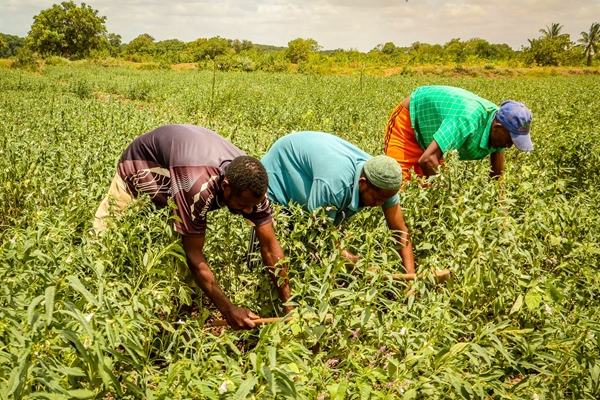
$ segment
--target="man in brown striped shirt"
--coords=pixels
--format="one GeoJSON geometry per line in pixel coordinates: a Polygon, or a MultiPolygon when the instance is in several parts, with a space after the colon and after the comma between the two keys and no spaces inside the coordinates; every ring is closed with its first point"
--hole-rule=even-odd
{"type": "MultiPolygon", "coordinates": [[[[227,206],[232,213],[241,214],[256,230],[256,235],[261,245],[261,254],[283,303],[290,298],[290,289],[287,279],[279,286],[277,282],[279,277],[287,278],[287,268],[280,269],[279,276],[275,276],[274,267],[284,255],[274,233],[270,203],[267,197],[268,177],[265,169],[259,160],[248,156],[234,145],[214,132],[195,125],[165,125],[137,138],[128,146],[121,158],[108,195],[116,197],[116,207],[121,209],[140,193],[148,194],[157,205],[166,206],[171,198],[177,207],[174,212],[181,221],[175,221],[175,230],[183,235],[183,245],[191,274],[198,285],[217,307],[231,326],[236,329],[248,329],[256,327],[252,320],[260,317],[246,309],[233,305],[217,284],[203,253],[206,229],[206,213],[227,206]]],[[[97,211],[94,226],[98,232],[106,228],[104,218],[109,215],[109,196],[107,196],[97,211]]],[[[286,307],[286,312],[292,308],[286,307]]]]}

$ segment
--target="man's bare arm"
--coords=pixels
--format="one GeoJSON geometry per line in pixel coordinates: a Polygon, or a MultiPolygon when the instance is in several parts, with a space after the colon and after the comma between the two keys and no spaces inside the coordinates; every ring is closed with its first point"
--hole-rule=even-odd
{"type": "Polygon", "coordinates": [[[415,273],[414,254],[411,239],[408,232],[408,228],[404,220],[402,211],[400,206],[397,203],[396,205],[388,208],[383,208],[384,215],[388,226],[390,230],[394,231],[394,237],[398,243],[402,246],[398,251],[403,261],[403,263],[407,273],[415,273]]]}
{"type": "Polygon", "coordinates": [[[430,176],[435,175],[440,164],[440,160],[442,159],[443,153],[437,142],[433,140],[418,161],[418,164],[421,168],[425,176],[430,176]]]}
{"type": "MultiPolygon", "coordinates": [[[[261,255],[264,263],[268,270],[274,284],[277,289],[280,300],[284,303],[288,301],[291,295],[290,285],[289,285],[287,265],[280,265],[277,267],[279,270],[278,275],[275,275],[276,266],[278,262],[284,258],[284,253],[276,238],[274,230],[273,222],[255,228],[256,234],[259,241],[261,250],[261,255]],[[283,278],[285,280],[279,285],[279,278],[283,278]]],[[[293,306],[285,306],[285,310],[286,314],[292,310],[293,306]]]]}
{"type": "Polygon", "coordinates": [[[490,178],[496,178],[500,177],[503,173],[504,169],[505,157],[504,152],[495,152],[490,155],[490,161],[492,170],[490,174],[490,178]]]}
{"type": "Polygon", "coordinates": [[[183,247],[186,254],[189,269],[196,283],[211,300],[220,311],[232,328],[237,329],[251,329],[256,326],[252,320],[260,317],[246,309],[235,306],[227,297],[218,285],[210,268],[207,263],[202,250],[205,242],[205,238],[200,238],[185,236],[183,238],[183,247]]]}

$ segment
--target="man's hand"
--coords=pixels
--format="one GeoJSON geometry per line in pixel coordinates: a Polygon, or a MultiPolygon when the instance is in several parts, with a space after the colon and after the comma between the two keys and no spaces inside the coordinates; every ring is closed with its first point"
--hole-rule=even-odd
{"type": "Polygon", "coordinates": [[[235,330],[247,329],[252,329],[256,327],[256,324],[251,320],[261,318],[249,310],[241,307],[238,307],[232,304],[223,314],[224,317],[230,326],[235,330]]]}
{"type": "Polygon", "coordinates": [[[418,165],[420,166],[422,171],[425,176],[431,176],[435,175],[440,164],[440,160],[442,159],[443,153],[437,142],[434,139],[422,155],[418,161],[418,165]]]}
{"type": "Polygon", "coordinates": [[[355,255],[346,249],[342,249],[341,251],[341,255],[344,259],[348,260],[351,264],[356,264],[360,259],[360,257],[355,255]]]}
{"type": "Polygon", "coordinates": [[[250,320],[260,318],[246,309],[235,306],[225,295],[217,284],[213,274],[205,259],[202,251],[205,241],[204,237],[196,238],[197,237],[183,236],[183,246],[186,256],[189,269],[196,283],[211,300],[234,329],[252,329],[256,325],[250,320]]]}
{"type": "Polygon", "coordinates": [[[286,316],[287,315],[292,312],[295,308],[294,306],[284,306],[284,311],[286,316]]]}

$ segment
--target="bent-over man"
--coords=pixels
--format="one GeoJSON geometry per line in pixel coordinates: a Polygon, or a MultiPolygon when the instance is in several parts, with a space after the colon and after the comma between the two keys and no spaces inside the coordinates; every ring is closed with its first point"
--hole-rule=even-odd
{"type": "MultiPolygon", "coordinates": [[[[175,230],[183,236],[183,244],[189,269],[196,283],[213,302],[233,329],[248,329],[256,327],[252,320],[259,317],[247,309],[235,306],[220,289],[203,253],[206,229],[206,216],[208,212],[227,206],[232,213],[241,215],[254,226],[261,246],[261,254],[282,301],[286,302],[291,295],[285,267],[280,270],[279,277],[286,278],[281,287],[277,285],[278,278],[274,273],[274,266],[285,256],[274,234],[271,206],[267,197],[268,175],[260,161],[247,155],[231,143],[214,132],[195,125],[166,125],[155,129],[135,139],[127,148],[121,158],[107,197],[103,200],[96,214],[94,228],[99,232],[106,228],[105,219],[109,214],[109,196],[116,197],[116,209],[121,210],[140,193],[148,194],[158,206],[166,206],[171,198],[177,207],[174,212],[182,221],[175,221],[175,230]]],[[[286,312],[292,308],[286,306],[286,312]]]]}
{"type": "Polygon", "coordinates": [[[521,151],[533,151],[530,133],[532,118],[531,111],[522,103],[510,100],[503,102],[500,107],[491,102],[463,89],[446,86],[423,86],[415,90],[394,109],[387,124],[385,138],[385,154],[395,159],[402,167],[404,180],[410,179],[410,169],[414,167],[414,172],[419,176],[430,176],[435,174],[444,154],[450,150],[457,150],[460,160],[478,160],[490,155],[491,169],[491,178],[502,175],[504,168],[504,149],[513,145],[521,151]]]}
{"type": "MultiPolygon", "coordinates": [[[[357,213],[364,207],[381,206],[389,229],[394,231],[394,237],[401,245],[399,252],[408,273],[415,273],[412,245],[399,203],[398,191],[402,182],[402,171],[394,160],[386,156],[373,157],[345,140],[330,134],[319,132],[296,132],[280,138],[261,160],[267,170],[269,177],[268,197],[272,201],[285,206],[292,202],[300,205],[309,211],[322,207],[334,206],[336,208],[325,211],[337,224],[357,213]]],[[[342,255],[353,263],[359,258],[342,248],[342,255]]]]}

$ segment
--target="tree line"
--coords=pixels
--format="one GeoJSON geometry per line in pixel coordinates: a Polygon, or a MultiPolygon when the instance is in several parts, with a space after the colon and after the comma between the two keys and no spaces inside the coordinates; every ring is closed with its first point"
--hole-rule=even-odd
{"type": "Polygon", "coordinates": [[[588,31],[582,31],[580,38],[573,42],[568,34],[561,33],[563,26],[556,22],[540,30],[541,36],[528,40],[529,44],[516,51],[506,44],[492,44],[481,38],[464,40],[454,38],[444,44],[432,44],[416,42],[407,47],[396,46],[393,42],[378,45],[367,53],[352,49],[323,50],[315,39],[298,38],[289,42],[287,47],[280,47],[255,44],[247,40],[219,38],[200,38],[187,43],[177,39],[158,41],[145,32],[128,43],[123,43],[121,35],[107,32],[105,23],[107,18],[85,3],[78,6],[72,1],[66,1],[41,11],[36,17],[26,38],[0,33],[0,58],[14,57],[17,64],[36,63],[38,58],[56,62],[57,57],[73,60],[82,59],[107,59],[112,58],[135,62],[152,63],[160,67],[169,67],[174,64],[185,63],[196,63],[199,68],[214,68],[222,70],[241,70],[246,71],[261,70],[275,72],[293,69],[303,72],[326,72],[336,67],[359,67],[370,66],[393,67],[431,65],[473,65],[518,67],[523,66],[592,66],[600,44],[600,23],[593,22],[588,31]]]}

